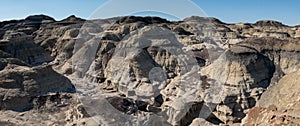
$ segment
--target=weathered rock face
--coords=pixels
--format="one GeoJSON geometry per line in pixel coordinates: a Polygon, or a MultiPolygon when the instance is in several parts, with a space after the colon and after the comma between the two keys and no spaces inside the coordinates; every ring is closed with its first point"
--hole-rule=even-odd
{"type": "Polygon", "coordinates": [[[51,24],[43,24],[41,28],[37,31],[34,34],[34,41],[48,52],[53,58],[54,56],[54,63],[60,65],[66,62],[72,55],[74,49],[75,41],[79,33],[79,29],[82,25],[83,21],[69,22],[68,24],[67,19],[66,21],[62,21],[51,24]]]}
{"type": "Polygon", "coordinates": [[[255,106],[256,102],[267,87],[268,87],[272,77],[275,70],[275,66],[273,64],[269,59],[258,52],[248,47],[238,46],[233,46],[222,55],[215,62],[200,71],[207,76],[207,78],[215,80],[215,84],[219,84],[222,89],[223,94],[220,94],[219,100],[216,107],[216,111],[214,113],[215,116],[225,123],[236,123],[240,121],[246,114],[248,109],[255,106]]]}
{"type": "Polygon", "coordinates": [[[5,30],[13,30],[19,32],[23,32],[27,34],[28,35],[32,34],[35,31],[39,29],[39,28],[42,24],[55,22],[56,21],[52,18],[48,16],[44,15],[33,15],[28,17],[23,20],[19,20],[5,21],[0,23],[0,28],[4,29],[5,30]]]}
{"type": "Polygon", "coordinates": [[[53,59],[48,52],[47,52],[41,47],[34,43],[33,38],[32,39],[31,35],[26,35],[25,33],[19,32],[7,31],[5,35],[4,34],[4,39],[0,41],[0,49],[5,52],[10,54],[13,57],[21,60],[31,65],[41,65],[42,63],[46,63],[52,61],[53,59]]]}
{"type": "Polygon", "coordinates": [[[300,118],[298,113],[300,112],[299,95],[300,95],[299,88],[299,82],[300,72],[299,70],[297,71],[289,74],[285,76],[280,80],[278,84],[271,87],[262,95],[256,107],[252,108],[247,116],[244,120],[244,124],[247,125],[299,125],[300,123],[300,118]]]}
{"type": "Polygon", "coordinates": [[[244,42],[240,43],[238,43],[238,45],[247,46],[253,48],[257,50],[262,54],[270,59],[274,64],[276,68],[275,72],[272,79],[271,85],[276,84],[282,76],[286,75],[299,69],[300,67],[300,55],[299,50],[300,52],[299,43],[299,39],[286,39],[266,38],[258,38],[254,39],[250,39],[244,42]]]}
{"type": "MultiPolygon", "coordinates": [[[[298,76],[292,72],[299,70],[300,66],[299,26],[291,27],[275,21],[259,21],[253,24],[248,23],[226,24],[215,18],[192,17],[176,22],[171,22],[158,17],[137,17],[133,16],[94,20],[89,21],[72,16],[60,21],[56,21],[52,18],[44,15],[34,15],[22,20],[0,22],[0,84],[1,109],[5,110],[25,111],[25,115],[44,112],[46,116],[34,115],[37,119],[17,116],[24,120],[30,120],[24,125],[30,125],[31,121],[35,123],[40,121],[39,116],[44,118],[48,115],[55,114],[53,118],[42,124],[49,125],[93,125],[105,123],[93,119],[97,112],[102,113],[109,125],[129,123],[134,125],[133,120],[146,125],[217,125],[221,124],[238,125],[245,116],[247,121],[242,123],[251,125],[256,124],[298,124],[298,118],[294,113],[298,113],[297,97],[297,85],[287,81],[298,76]],[[80,95],[84,94],[80,104],[75,97],[73,93],[75,89],[68,78],[77,86],[80,95]],[[99,99],[88,99],[100,91],[107,98],[99,99]],[[277,95],[273,92],[289,92],[284,95],[277,95]],[[79,86],[88,87],[81,90],[79,86]],[[271,121],[264,118],[270,116],[271,121]],[[292,86],[284,86],[289,83],[292,86]],[[97,104],[99,108],[93,108],[97,104]],[[109,121],[112,117],[115,121],[109,121]]],[[[18,119],[13,119],[12,124],[21,125],[18,119]]],[[[9,114],[15,114],[15,112],[3,111],[0,115],[9,114]]],[[[0,118],[0,123],[4,122],[0,118]]]]}
{"type": "Polygon", "coordinates": [[[49,66],[40,66],[31,68],[27,66],[19,66],[9,65],[3,69],[0,73],[1,82],[0,83],[1,89],[0,87],[1,93],[1,109],[8,110],[23,111],[29,109],[33,107],[33,103],[32,102],[33,98],[39,96],[44,95],[51,92],[53,93],[60,92],[69,92],[71,93],[75,91],[75,88],[67,78],[57,73],[49,66]]]}
{"type": "Polygon", "coordinates": [[[258,106],[265,107],[267,107],[274,104],[274,105],[278,105],[278,108],[286,108],[284,107],[298,108],[300,105],[298,101],[299,100],[298,95],[299,97],[299,89],[298,91],[299,85],[299,80],[300,72],[298,69],[298,71],[291,73],[285,76],[281,79],[280,80],[278,84],[271,87],[264,93],[258,103],[258,106]],[[277,92],[276,93],[280,94],[275,96],[274,97],[273,93],[277,92]]]}

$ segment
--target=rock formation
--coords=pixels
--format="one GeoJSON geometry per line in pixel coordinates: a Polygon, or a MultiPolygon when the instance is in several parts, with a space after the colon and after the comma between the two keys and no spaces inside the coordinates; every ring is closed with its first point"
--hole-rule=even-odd
{"type": "Polygon", "coordinates": [[[299,80],[300,72],[298,69],[298,71],[288,74],[281,79],[280,80],[277,84],[271,87],[263,94],[258,102],[257,106],[256,106],[249,111],[249,113],[246,118],[245,118],[243,123],[246,125],[299,125],[300,118],[298,112],[299,114],[299,80]]]}
{"type": "Polygon", "coordinates": [[[133,16],[117,17],[106,19],[84,20],[73,15],[60,21],[44,15],[34,15],[22,20],[16,20],[0,22],[0,110],[0,124],[7,125],[138,125],[195,125],[299,125],[300,123],[297,113],[299,109],[298,84],[300,61],[300,26],[288,26],[276,21],[266,20],[253,23],[226,24],[215,18],[190,17],[180,21],[170,21],[157,17],[137,17],[133,16]]]}
{"type": "Polygon", "coordinates": [[[5,68],[1,70],[0,74],[1,82],[1,109],[9,109],[19,111],[23,111],[31,108],[33,104],[32,102],[33,98],[39,96],[52,92],[52,93],[67,92],[71,93],[75,91],[75,88],[67,78],[57,73],[49,66],[40,66],[31,68],[27,66],[19,66],[12,64],[8,64],[5,68]]]}

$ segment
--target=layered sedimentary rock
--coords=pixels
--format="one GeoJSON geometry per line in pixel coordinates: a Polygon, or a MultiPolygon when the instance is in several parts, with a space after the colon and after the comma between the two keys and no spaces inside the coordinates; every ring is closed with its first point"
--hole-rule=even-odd
{"type": "Polygon", "coordinates": [[[298,113],[297,97],[296,72],[300,68],[299,41],[299,26],[288,26],[276,21],[265,20],[251,23],[226,24],[215,18],[192,17],[179,21],[170,21],[157,17],[139,17],[131,16],[92,20],[86,20],[73,16],[57,22],[53,18],[43,15],[35,15],[22,20],[0,22],[0,69],[1,109],[4,110],[0,116],[16,114],[20,111],[24,112],[10,122],[1,118],[0,123],[22,125],[21,120],[27,120],[24,125],[37,123],[54,113],[54,118],[48,119],[43,125],[90,125],[103,124],[116,125],[120,124],[145,125],[215,125],[223,124],[239,125],[244,117],[243,123],[247,125],[258,124],[264,125],[273,124],[298,124],[298,118],[294,113],[298,113]],[[37,119],[29,119],[26,115],[34,114],[37,119]],[[286,95],[278,95],[274,92],[280,92],[286,95]],[[45,116],[40,116],[43,111],[45,116]]]}
{"type": "Polygon", "coordinates": [[[222,93],[219,99],[219,102],[214,113],[219,119],[226,123],[233,122],[238,122],[244,117],[247,112],[247,110],[255,105],[260,96],[269,85],[272,77],[275,70],[275,67],[271,61],[266,57],[261,54],[255,50],[248,47],[238,46],[233,46],[222,55],[213,63],[205,68],[201,71],[210,79],[215,80],[214,84],[219,84],[222,89],[222,93]]]}
{"type": "Polygon", "coordinates": [[[52,92],[52,93],[67,92],[71,93],[75,91],[75,88],[67,78],[57,73],[49,66],[40,66],[31,68],[27,66],[17,66],[13,64],[10,64],[3,69],[2,69],[0,73],[1,82],[1,109],[14,110],[19,111],[23,111],[29,109],[33,107],[32,101],[34,97],[40,96],[52,92]]]}
{"type": "Polygon", "coordinates": [[[6,31],[5,35],[4,35],[2,40],[0,42],[1,45],[0,46],[1,50],[7,53],[11,54],[12,57],[19,59],[31,65],[41,65],[42,63],[46,63],[51,61],[54,59],[50,56],[49,52],[46,52],[43,48],[38,45],[34,43],[33,38],[31,35],[26,35],[26,34],[22,32],[6,31]]]}
{"type": "Polygon", "coordinates": [[[298,125],[300,124],[299,109],[299,80],[300,74],[299,69],[298,71],[288,74],[281,79],[280,80],[278,84],[271,87],[262,95],[260,100],[258,102],[257,106],[251,109],[248,114],[243,123],[246,125],[298,125]]]}

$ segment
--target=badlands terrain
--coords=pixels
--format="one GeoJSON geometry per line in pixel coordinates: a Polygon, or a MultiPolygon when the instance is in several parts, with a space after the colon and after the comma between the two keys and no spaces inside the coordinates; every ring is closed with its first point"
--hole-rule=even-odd
{"type": "Polygon", "coordinates": [[[288,26],[276,21],[266,20],[249,23],[228,24],[214,18],[190,17],[180,21],[170,21],[157,17],[140,17],[128,16],[105,19],[87,20],[72,16],[59,21],[44,15],[33,15],[22,20],[0,21],[0,125],[7,126],[58,126],[65,125],[70,126],[143,125],[157,126],[172,125],[176,126],[233,125],[257,126],[278,125],[300,125],[300,26],[288,26]]]}

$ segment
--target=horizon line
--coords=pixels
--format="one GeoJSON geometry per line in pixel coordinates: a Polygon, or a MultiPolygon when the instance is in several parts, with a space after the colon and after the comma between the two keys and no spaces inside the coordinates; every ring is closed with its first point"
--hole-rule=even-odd
{"type": "Polygon", "coordinates": [[[155,15],[128,15],[114,16],[107,18],[90,18],[90,19],[86,17],[82,17],[77,15],[71,14],[69,16],[65,16],[65,18],[57,18],[54,16],[49,15],[42,13],[38,14],[30,14],[22,18],[16,18],[0,19],[0,23],[9,21],[20,20],[25,20],[27,17],[34,16],[42,15],[47,16],[52,18],[56,21],[61,21],[68,18],[69,17],[74,16],[78,18],[80,18],[86,20],[92,20],[103,19],[107,19],[121,17],[127,17],[131,16],[140,17],[158,17],[164,19],[165,19],[172,22],[173,21],[183,21],[183,20],[191,17],[195,17],[210,18],[219,20],[221,23],[228,24],[238,24],[242,23],[247,24],[247,23],[252,24],[254,24],[261,21],[274,21],[282,24],[283,25],[291,27],[299,27],[300,25],[300,24],[292,25],[287,24],[281,21],[272,19],[259,19],[254,22],[228,22],[224,21],[221,19],[216,17],[208,16],[207,17],[201,16],[192,16],[186,17],[182,20],[171,20],[167,18],[161,16],[155,15]]]}

